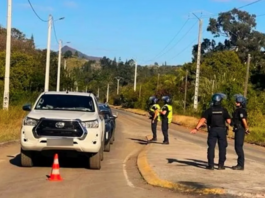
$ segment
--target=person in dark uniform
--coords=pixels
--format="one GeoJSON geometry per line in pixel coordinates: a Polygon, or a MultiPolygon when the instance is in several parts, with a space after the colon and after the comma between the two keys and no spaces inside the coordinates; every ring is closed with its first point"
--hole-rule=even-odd
{"type": "Polygon", "coordinates": [[[157,141],[157,126],[159,114],[160,106],[158,103],[158,99],[154,96],[151,96],[149,99],[149,100],[151,103],[149,110],[149,113],[150,117],[149,117],[151,120],[151,128],[153,136],[153,138],[149,141],[157,141]]]}
{"type": "Polygon", "coordinates": [[[160,112],[160,116],[161,124],[162,131],[164,138],[163,144],[169,144],[168,131],[169,125],[172,121],[173,113],[173,109],[171,104],[171,100],[169,96],[163,96],[162,99],[164,101],[164,105],[161,110],[160,112]]]}
{"type": "Polygon", "coordinates": [[[218,170],[223,170],[225,169],[224,164],[226,160],[227,137],[227,132],[226,123],[231,124],[231,118],[226,108],[222,107],[221,105],[221,101],[226,98],[226,95],[221,93],[217,93],[212,96],[212,103],[211,107],[206,110],[203,114],[196,127],[192,130],[191,129],[191,133],[196,133],[202,125],[206,122],[207,125],[209,130],[208,133],[208,137],[207,142],[208,146],[207,155],[208,161],[208,165],[206,168],[210,170],[214,170],[214,165],[215,149],[216,143],[218,140],[219,156],[218,170]]]}
{"type": "Polygon", "coordinates": [[[233,97],[235,97],[235,100],[236,108],[232,115],[232,122],[231,126],[233,126],[233,130],[235,134],[234,141],[235,150],[238,156],[237,163],[237,165],[232,167],[233,170],[244,170],[244,161],[245,161],[244,157],[244,153],[243,146],[244,142],[245,134],[249,134],[249,131],[247,121],[246,99],[247,98],[243,97],[241,94],[237,94],[233,97]]]}

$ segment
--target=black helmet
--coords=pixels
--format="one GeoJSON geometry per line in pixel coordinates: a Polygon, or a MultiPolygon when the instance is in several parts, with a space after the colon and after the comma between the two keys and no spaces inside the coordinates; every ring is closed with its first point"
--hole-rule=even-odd
{"type": "Polygon", "coordinates": [[[171,101],[170,97],[168,96],[163,96],[162,99],[166,104],[170,103],[171,101]]]}
{"type": "Polygon", "coordinates": [[[219,105],[220,105],[222,100],[225,99],[226,99],[226,95],[222,93],[215,93],[212,97],[212,105],[216,105],[214,106],[219,105]]]}
{"type": "Polygon", "coordinates": [[[235,96],[234,94],[235,102],[239,103],[241,106],[245,107],[247,102],[247,99],[241,94],[235,94],[235,96]]]}
{"type": "Polygon", "coordinates": [[[158,98],[154,97],[156,96],[151,96],[150,98],[149,96],[149,101],[155,104],[158,102],[158,98]]]}

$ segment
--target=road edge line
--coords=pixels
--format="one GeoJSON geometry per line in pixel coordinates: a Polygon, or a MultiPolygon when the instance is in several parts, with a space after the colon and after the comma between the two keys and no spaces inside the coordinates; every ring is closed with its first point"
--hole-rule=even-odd
{"type": "MultiPolygon", "coordinates": [[[[217,188],[210,188],[198,189],[191,186],[175,183],[159,178],[149,164],[147,158],[147,153],[148,149],[152,146],[151,144],[147,144],[140,152],[137,157],[137,166],[140,173],[146,182],[151,185],[154,186],[166,188],[179,191],[180,192],[188,193],[205,194],[224,194],[226,193],[225,189],[217,188]]],[[[151,139],[151,137],[150,136],[146,136],[147,141],[151,139]]]]}

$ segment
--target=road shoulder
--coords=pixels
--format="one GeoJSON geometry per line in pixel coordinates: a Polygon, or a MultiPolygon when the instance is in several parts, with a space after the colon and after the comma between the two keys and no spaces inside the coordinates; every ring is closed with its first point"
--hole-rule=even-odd
{"type": "MultiPolygon", "coordinates": [[[[140,172],[142,176],[146,181],[149,184],[155,186],[167,188],[171,189],[176,190],[179,192],[187,193],[206,194],[224,194],[226,190],[219,188],[201,188],[199,189],[192,186],[181,184],[176,182],[172,182],[167,180],[161,179],[150,165],[147,155],[148,154],[148,150],[152,148],[153,144],[147,144],[145,148],[139,153],[137,160],[137,165],[140,172]]],[[[145,139],[149,140],[152,138],[148,135],[145,139]]]]}

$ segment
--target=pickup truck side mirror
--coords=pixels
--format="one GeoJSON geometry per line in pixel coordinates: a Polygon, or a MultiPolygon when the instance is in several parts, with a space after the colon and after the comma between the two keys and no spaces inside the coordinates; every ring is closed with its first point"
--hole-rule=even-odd
{"type": "Polygon", "coordinates": [[[118,118],[118,112],[115,113],[117,114],[113,114],[114,119],[115,118],[118,118]]]}
{"type": "Polygon", "coordinates": [[[25,111],[31,111],[31,104],[27,104],[23,106],[22,109],[25,111]]]}

